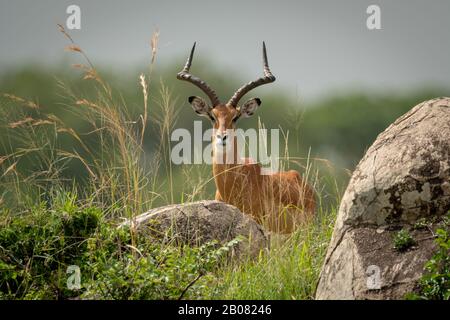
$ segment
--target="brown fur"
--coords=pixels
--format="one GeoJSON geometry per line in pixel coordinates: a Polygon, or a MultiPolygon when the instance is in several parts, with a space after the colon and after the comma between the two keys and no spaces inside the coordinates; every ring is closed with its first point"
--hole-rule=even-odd
{"type": "MultiPolygon", "coordinates": [[[[261,164],[253,163],[250,159],[233,159],[232,163],[219,162],[213,153],[213,171],[216,187],[216,200],[224,201],[235,206],[245,213],[252,215],[255,220],[264,225],[271,231],[285,233],[293,232],[298,225],[307,221],[315,213],[315,192],[301,177],[297,171],[293,170],[266,175],[261,175],[261,164]]],[[[238,113],[237,109],[224,105],[218,105],[212,111],[216,120],[213,128],[222,133],[230,129],[234,130],[235,126],[232,120],[238,113]]],[[[215,135],[212,136],[213,144],[215,143],[215,135]]],[[[237,158],[237,150],[235,146],[235,154],[237,158]]]]}

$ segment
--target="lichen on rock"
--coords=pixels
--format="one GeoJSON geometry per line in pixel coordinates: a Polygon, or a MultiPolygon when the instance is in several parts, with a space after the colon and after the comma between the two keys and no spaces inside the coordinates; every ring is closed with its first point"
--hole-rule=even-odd
{"type": "Polygon", "coordinates": [[[419,219],[425,218],[438,223],[440,218],[450,210],[450,98],[437,98],[419,104],[397,120],[379,135],[355,169],[341,203],[335,227],[317,288],[316,299],[401,299],[405,293],[414,289],[423,271],[423,265],[432,255],[432,223],[430,230],[414,231],[419,240],[416,248],[404,253],[395,252],[392,246],[393,235],[400,228],[409,228],[419,219]],[[375,291],[368,288],[366,271],[369,266],[376,266],[380,267],[381,287],[375,291]]]}
{"type": "Polygon", "coordinates": [[[172,205],[156,208],[151,210],[125,222],[123,225],[131,225],[139,232],[146,234],[150,237],[163,242],[175,244],[200,245],[210,242],[215,241],[222,245],[239,238],[240,240],[235,247],[231,248],[231,254],[234,256],[245,257],[257,257],[261,250],[268,246],[268,240],[267,235],[263,228],[247,215],[244,215],[240,210],[233,206],[220,201],[203,200],[189,203],[172,205]]]}

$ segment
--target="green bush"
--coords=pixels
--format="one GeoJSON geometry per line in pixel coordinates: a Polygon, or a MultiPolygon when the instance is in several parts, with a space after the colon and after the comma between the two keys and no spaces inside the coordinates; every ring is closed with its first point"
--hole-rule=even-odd
{"type": "Polygon", "coordinates": [[[426,263],[425,268],[426,272],[420,281],[420,293],[419,298],[429,300],[450,300],[450,257],[449,253],[450,249],[450,237],[447,230],[439,229],[436,232],[437,237],[435,241],[438,247],[438,250],[434,256],[426,263]]]}
{"type": "Polygon", "coordinates": [[[395,235],[394,240],[394,248],[398,251],[402,252],[407,250],[408,249],[412,246],[416,244],[416,242],[408,231],[404,229],[402,229],[395,235]]]}
{"type": "Polygon", "coordinates": [[[411,293],[406,296],[407,299],[419,300],[450,300],[450,236],[449,232],[450,222],[450,214],[447,215],[443,217],[442,223],[442,227],[440,227],[435,231],[436,237],[435,242],[437,247],[437,251],[429,261],[424,265],[425,272],[419,282],[419,293],[411,293]]]}
{"type": "Polygon", "coordinates": [[[69,194],[62,194],[58,198],[63,199],[50,208],[45,202],[31,209],[27,214],[14,215],[7,210],[0,211],[1,224],[0,231],[0,298],[5,299],[65,299],[78,297],[88,299],[162,299],[199,298],[213,270],[220,265],[227,250],[237,242],[218,248],[217,243],[209,243],[199,247],[175,246],[166,245],[138,235],[133,240],[131,231],[126,228],[119,228],[112,222],[103,217],[100,210],[94,207],[82,207],[76,204],[76,197],[69,194]],[[71,265],[79,266],[81,274],[81,288],[77,290],[70,290],[67,285],[67,268],[71,265]]]}
{"type": "Polygon", "coordinates": [[[75,294],[64,290],[64,284],[65,270],[67,265],[83,265],[83,254],[87,248],[85,239],[94,233],[98,226],[100,211],[93,208],[81,209],[69,208],[69,203],[66,203],[66,208],[58,208],[54,210],[47,210],[43,202],[39,205],[31,209],[29,214],[12,215],[3,210],[2,214],[3,222],[0,231],[0,267],[2,275],[0,279],[0,291],[7,296],[21,298],[33,298],[33,292],[40,291],[40,298],[65,297],[73,296],[75,294]]]}

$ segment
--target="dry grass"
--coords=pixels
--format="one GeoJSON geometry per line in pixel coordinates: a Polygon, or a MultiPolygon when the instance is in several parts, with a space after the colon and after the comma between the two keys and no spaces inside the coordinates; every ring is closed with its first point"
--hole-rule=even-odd
{"type": "MultiPolygon", "coordinates": [[[[2,165],[8,169],[3,172],[1,184],[9,188],[12,184],[17,193],[8,192],[18,205],[23,205],[24,195],[29,194],[30,189],[34,189],[34,194],[40,195],[51,185],[66,187],[67,177],[62,176],[66,165],[72,161],[79,161],[84,167],[89,176],[89,184],[83,185],[85,197],[107,209],[114,205],[122,208],[122,214],[129,216],[145,210],[152,201],[153,194],[144,192],[148,186],[148,178],[155,175],[157,168],[150,167],[150,172],[145,172],[142,165],[145,161],[145,154],[143,148],[145,130],[148,125],[148,108],[149,86],[143,73],[138,79],[142,87],[144,104],[139,114],[132,114],[124,103],[114,98],[111,88],[102,78],[86,54],[67,32],[62,25],[58,25],[60,32],[71,42],[65,49],[82,56],[86,64],[74,64],[73,67],[83,72],[83,79],[92,81],[96,91],[95,99],[75,95],[67,85],[60,81],[59,85],[68,101],[63,105],[67,113],[77,117],[87,130],[82,131],[71,127],[62,119],[52,114],[47,114],[39,108],[37,103],[12,94],[3,94],[1,116],[6,126],[3,130],[9,144],[3,147],[11,152],[2,158],[2,165]],[[17,169],[22,162],[25,168],[31,161],[35,164],[33,172],[17,169]],[[61,139],[72,139],[73,148],[64,148],[61,139]],[[25,109],[33,109],[31,113],[25,109]],[[87,143],[93,140],[97,143],[87,143]]],[[[152,38],[150,73],[156,59],[158,39],[157,31],[152,38]]]]}

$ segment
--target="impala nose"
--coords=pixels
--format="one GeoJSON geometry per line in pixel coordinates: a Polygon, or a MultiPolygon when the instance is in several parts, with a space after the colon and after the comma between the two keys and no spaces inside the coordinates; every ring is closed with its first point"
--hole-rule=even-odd
{"type": "Polygon", "coordinates": [[[221,134],[217,134],[216,136],[217,140],[217,144],[224,146],[226,145],[226,142],[228,137],[229,136],[225,133],[221,134]]]}

